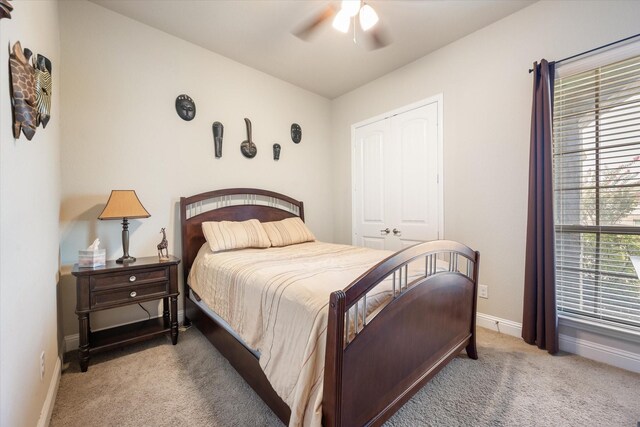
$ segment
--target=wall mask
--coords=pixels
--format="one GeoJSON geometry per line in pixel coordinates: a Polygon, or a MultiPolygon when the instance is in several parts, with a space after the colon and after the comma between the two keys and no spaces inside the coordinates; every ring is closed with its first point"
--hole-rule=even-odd
{"type": "Polygon", "coordinates": [[[273,144],[273,157],[275,161],[279,160],[281,149],[281,145],[277,143],[273,144]]]}
{"type": "Polygon", "coordinates": [[[215,156],[217,158],[221,158],[222,154],[222,149],[223,135],[224,127],[222,123],[216,121],[213,123],[212,128],[214,140],[215,156]]]}
{"type": "Polygon", "coordinates": [[[248,118],[244,118],[246,124],[247,134],[247,139],[241,143],[241,151],[244,156],[248,158],[252,158],[256,156],[257,152],[257,148],[256,144],[252,140],[252,126],[251,122],[248,118]]]}
{"type": "Polygon", "coordinates": [[[291,126],[291,137],[293,141],[293,142],[297,144],[301,142],[302,134],[301,128],[299,124],[293,123],[291,126]]]}
{"type": "Polygon", "coordinates": [[[183,94],[177,97],[175,102],[175,106],[177,113],[183,120],[187,121],[191,121],[195,117],[196,111],[196,107],[194,102],[190,96],[183,94]]]}
{"type": "Polygon", "coordinates": [[[42,55],[38,54],[34,65],[35,67],[35,79],[36,105],[39,123],[42,123],[43,128],[45,128],[50,119],[50,115],[52,91],[52,81],[51,76],[52,68],[51,61],[42,55]]]}
{"type": "Polygon", "coordinates": [[[28,49],[22,49],[20,42],[18,40],[13,47],[9,59],[10,63],[11,91],[13,110],[13,116],[14,120],[13,129],[14,138],[18,139],[22,130],[27,140],[31,140],[35,134],[36,128],[39,122],[38,117],[36,95],[36,82],[35,69],[31,66],[30,61],[33,53],[28,49]]]}

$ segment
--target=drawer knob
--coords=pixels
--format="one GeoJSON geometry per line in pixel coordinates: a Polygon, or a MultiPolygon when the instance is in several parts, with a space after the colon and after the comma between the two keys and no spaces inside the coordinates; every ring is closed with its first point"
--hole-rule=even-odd
{"type": "Polygon", "coordinates": [[[137,296],[137,292],[136,291],[132,291],[130,294],[130,298],[131,296],[132,298],[137,296]]]}
{"type": "Polygon", "coordinates": [[[132,282],[136,281],[136,277],[137,276],[133,275],[129,277],[129,281],[132,282]]]}

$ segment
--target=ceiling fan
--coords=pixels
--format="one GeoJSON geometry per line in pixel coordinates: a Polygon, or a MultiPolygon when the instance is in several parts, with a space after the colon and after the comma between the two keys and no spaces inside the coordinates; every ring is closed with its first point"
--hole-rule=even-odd
{"type": "Polygon", "coordinates": [[[321,11],[295,30],[292,33],[301,39],[306,40],[318,29],[320,25],[333,18],[332,27],[343,33],[347,33],[352,27],[354,36],[353,41],[357,44],[356,33],[357,23],[364,34],[369,40],[373,50],[387,46],[389,42],[378,15],[372,6],[368,4],[363,0],[342,0],[339,11],[334,4],[330,3],[321,11]]]}

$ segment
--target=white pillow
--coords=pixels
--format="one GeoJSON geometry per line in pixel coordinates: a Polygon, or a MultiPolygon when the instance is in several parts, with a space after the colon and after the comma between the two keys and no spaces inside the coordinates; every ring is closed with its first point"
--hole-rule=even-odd
{"type": "Polygon", "coordinates": [[[317,240],[313,234],[299,217],[293,217],[278,221],[262,223],[262,225],[267,234],[272,246],[279,247],[317,240]]]}
{"type": "Polygon", "coordinates": [[[261,224],[256,218],[251,220],[239,222],[233,221],[211,221],[202,223],[202,228],[205,238],[213,252],[217,252],[227,250],[247,248],[266,248],[271,246],[269,238],[261,224]]]}

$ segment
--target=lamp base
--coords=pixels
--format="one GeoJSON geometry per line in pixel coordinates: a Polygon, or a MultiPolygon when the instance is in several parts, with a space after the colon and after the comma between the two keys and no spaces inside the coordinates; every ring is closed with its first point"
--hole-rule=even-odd
{"type": "Polygon", "coordinates": [[[136,258],[131,256],[128,256],[124,257],[124,256],[116,260],[116,263],[122,264],[125,263],[132,263],[136,261],[136,258]]]}

